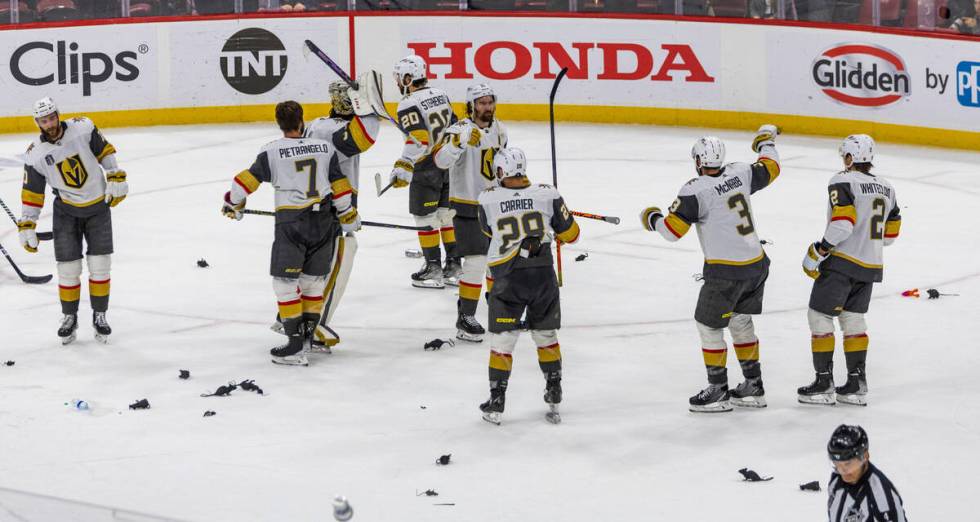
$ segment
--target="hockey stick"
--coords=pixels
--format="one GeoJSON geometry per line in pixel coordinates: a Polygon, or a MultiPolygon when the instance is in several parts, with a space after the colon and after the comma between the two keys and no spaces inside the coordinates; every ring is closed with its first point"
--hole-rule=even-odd
{"type": "MultiPolygon", "coordinates": [[[[549,111],[550,131],[551,159],[553,175],[553,184],[557,190],[558,184],[557,175],[556,152],[555,127],[554,104],[560,82],[566,75],[568,71],[568,67],[564,67],[557,75],[549,95],[549,111]]],[[[557,241],[557,268],[558,284],[560,288],[563,284],[563,279],[561,249],[562,242],[557,241]]]]}
{"type": "MultiPolygon", "coordinates": [[[[7,205],[0,198],[0,205],[14,223],[16,225],[18,223],[14,215],[7,205]]],[[[49,240],[53,239],[53,232],[48,231],[46,232],[38,232],[37,236],[39,240],[49,240]]]]}
{"type": "MultiPolygon", "coordinates": [[[[304,41],[307,48],[330,68],[338,77],[352,88],[358,90],[358,84],[346,72],[312,41],[308,39],[304,41]]],[[[390,121],[396,128],[417,145],[422,146],[418,140],[408,132],[390,114],[386,113],[377,115],[383,117],[390,121]]]]}
{"type": "MultiPolygon", "coordinates": [[[[361,225],[370,227],[387,228],[418,231],[429,231],[434,230],[429,226],[411,226],[369,221],[361,221],[361,225]]],[[[276,212],[250,209],[243,209],[243,214],[259,215],[264,216],[275,216],[276,212]]]]}
{"type": "Polygon", "coordinates": [[[585,218],[603,221],[616,225],[620,224],[620,218],[613,216],[606,216],[595,214],[583,212],[576,211],[572,211],[571,214],[575,216],[585,218]]]}
{"type": "Polygon", "coordinates": [[[4,247],[0,243],[0,251],[4,256],[24,283],[31,284],[44,284],[51,280],[54,277],[50,274],[43,276],[29,276],[24,274],[16,264],[4,247]]]}
{"type": "Polygon", "coordinates": [[[377,196],[379,197],[382,195],[394,185],[394,179],[386,185],[382,187],[383,179],[381,173],[375,173],[375,181],[377,192],[377,196]]]}

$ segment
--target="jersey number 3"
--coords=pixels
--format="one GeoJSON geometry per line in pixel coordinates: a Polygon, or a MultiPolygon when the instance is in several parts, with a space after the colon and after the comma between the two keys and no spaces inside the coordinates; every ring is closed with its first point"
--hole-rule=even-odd
{"type": "Polygon", "coordinates": [[[728,206],[735,211],[744,221],[744,223],[738,224],[736,228],[740,235],[751,235],[754,231],[754,225],[748,204],[743,194],[737,193],[728,199],[728,206]]]}

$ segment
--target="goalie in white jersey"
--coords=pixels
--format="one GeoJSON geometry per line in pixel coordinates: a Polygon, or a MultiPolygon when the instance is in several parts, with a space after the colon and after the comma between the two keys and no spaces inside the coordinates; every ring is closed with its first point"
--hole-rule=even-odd
{"type": "Polygon", "coordinates": [[[564,243],[574,243],[579,237],[579,228],[557,190],[549,185],[532,185],[526,174],[526,160],[523,152],[516,148],[504,148],[497,152],[493,166],[499,186],[486,189],[479,196],[479,217],[483,230],[491,239],[487,256],[494,283],[489,298],[490,359],[489,364],[490,399],[480,406],[484,420],[499,425],[505,402],[505,395],[512,366],[512,354],[522,328],[528,329],[537,347],[539,366],[546,380],[544,400],[550,409],[545,418],[554,423],[560,422],[558,406],[562,398],[562,360],[557,334],[561,320],[559,291],[551,249],[552,235],[564,243]]]}
{"type": "Polygon", "coordinates": [[[751,149],[760,155],[753,165],[739,162],[724,164],[725,147],[717,137],[702,137],[691,150],[698,176],[684,185],[665,218],[658,207],[645,208],[640,217],[646,230],[656,230],[669,241],[677,241],[695,224],[704,255],[703,284],[695,312],[696,325],[702,342],[702,353],[707,372],[709,386],[689,400],[690,410],[696,412],[732,411],[732,405],[761,408],[766,405],[759,361],[759,344],[751,316],[761,313],[765,282],[768,276],[769,261],[756,234],[750,199],[750,195],[769,186],[778,177],[780,169],[774,140],[778,131],[774,125],[763,125],[756,134],[751,149]],[[728,327],[745,381],[729,392],[727,373],[727,346],[722,332],[728,327]]]}
{"type": "MultiPolygon", "coordinates": [[[[341,80],[333,81],[328,87],[331,98],[331,108],[329,116],[314,119],[305,129],[305,137],[331,142],[337,153],[340,170],[350,183],[352,189],[351,202],[356,209],[359,187],[360,155],[374,145],[381,123],[378,113],[384,111],[380,77],[376,71],[369,71],[358,78],[356,90],[341,80]]],[[[340,342],[340,336],[329,325],[344,293],[352,268],[353,259],[359,245],[353,232],[342,234],[339,222],[335,220],[333,256],[325,289],[323,311],[313,331],[311,350],[315,352],[330,353],[330,347],[340,342]]],[[[281,321],[278,316],[272,330],[284,333],[281,321]]]]}
{"type": "Polygon", "coordinates": [[[409,133],[400,158],[395,162],[390,179],[395,188],[409,186],[409,210],[418,226],[430,226],[430,230],[418,232],[418,237],[425,261],[422,268],[411,276],[413,286],[421,288],[444,288],[445,284],[456,284],[461,271],[453,225],[453,213],[449,204],[449,182],[447,170],[437,166],[434,160],[434,150],[448,128],[458,121],[445,91],[428,86],[426,62],[420,56],[412,55],[399,61],[394,68],[395,81],[404,97],[398,105],[397,117],[403,129],[409,133]],[[440,238],[445,251],[445,268],[441,263],[440,238]]]}
{"type": "Polygon", "coordinates": [[[831,178],[828,187],[827,225],[823,238],[809,247],[803,262],[804,272],[815,279],[809,300],[808,320],[811,332],[811,349],[816,377],[813,383],[798,389],[799,402],[830,405],[838,401],[849,404],[866,405],[867,386],[865,364],[869,341],[864,316],[868,309],[874,283],[882,281],[883,267],[883,247],[891,244],[899,235],[901,218],[894,189],[886,179],[871,172],[875,145],[871,137],[866,135],[852,135],[844,139],[838,150],[846,169],[831,178]],[[848,377],[845,385],[835,388],[833,379],[834,317],[838,318],[843,335],[843,345],[848,377]]]}
{"type": "Polygon", "coordinates": [[[276,119],[284,137],[264,145],[252,166],[234,177],[230,191],[225,194],[222,211],[227,217],[241,220],[247,196],[257,190],[262,182],[271,183],[275,189],[275,232],[270,269],[280,317],[289,343],[271,350],[274,364],[307,365],[309,361],[303,351],[305,344],[311,342],[314,328],[322,312],[324,291],[333,254],[335,221],[339,220],[343,233],[360,229],[360,218],[352,202],[352,187],[340,169],[338,156],[332,144],[323,140],[303,137],[303,109],[296,101],[286,101],[276,105],[276,119]]]}
{"type": "Polygon", "coordinates": [[[27,149],[22,194],[23,211],[18,226],[22,246],[33,254],[38,248],[36,224],[45,200],[45,187],[49,184],[54,193],[53,216],[54,247],[59,279],[59,294],[63,316],[58,332],[62,344],[68,344],[75,340],[78,326],[77,316],[81,290],[82,258],[87,259],[89,274],[89,294],[96,340],[105,343],[112,332],[106,318],[109,299],[111,255],[113,251],[113,233],[110,209],[125,199],[128,193],[126,173],[118,167],[115,156],[116,150],[88,118],[82,116],[61,122],[58,108],[50,97],[35,102],[33,114],[42,134],[27,149]],[[86,247],[83,254],[83,239],[86,247]]]}
{"type": "MultiPolygon", "coordinates": [[[[490,240],[483,234],[478,220],[479,196],[482,191],[494,185],[493,159],[497,151],[507,146],[507,135],[501,123],[495,118],[496,96],[489,84],[481,83],[467,87],[466,100],[467,117],[448,129],[434,154],[437,167],[448,170],[450,183],[449,202],[454,213],[453,222],[458,255],[462,257],[462,272],[459,278],[459,297],[457,309],[457,338],[473,342],[481,342],[485,331],[475,316],[482,290],[483,279],[486,273],[486,255],[490,240]]],[[[493,280],[487,277],[488,292],[493,280]]]]}

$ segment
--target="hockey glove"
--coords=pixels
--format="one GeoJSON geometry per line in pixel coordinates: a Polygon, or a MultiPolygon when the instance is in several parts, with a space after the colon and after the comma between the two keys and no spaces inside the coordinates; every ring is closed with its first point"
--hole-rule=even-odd
{"type": "Polygon", "coordinates": [[[483,133],[479,127],[475,125],[471,125],[470,131],[467,142],[467,145],[475,148],[480,146],[482,141],[483,133]]]}
{"type": "Polygon", "coordinates": [[[380,115],[387,114],[382,97],[382,84],[381,77],[375,70],[370,70],[358,77],[357,81],[358,87],[356,90],[352,88],[348,90],[354,113],[359,116],[380,115]]]}
{"type": "Polygon", "coordinates": [[[664,217],[661,211],[658,207],[648,207],[642,211],[640,216],[643,227],[648,231],[656,231],[656,223],[658,219],[662,219],[664,217]]]}
{"type": "Polygon", "coordinates": [[[390,176],[390,182],[392,182],[394,188],[403,188],[409,185],[412,179],[412,177],[414,168],[413,163],[405,159],[399,159],[395,164],[390,176]]]}
{"type": "Polygon", "coordinates": [[[809,246],[802,262],[803,270],[808,276],[814,279],[818,278],[819,274],[819,264],[826,259],[829,254],[829,250],[826,254],[820,254],[819,249],[821,245],[820,243],[814,243],[809,246]]]}
{"type": "Polygon", "coordinates": [[[36,253],[39,242],[37,237],[36,228],[36,223],[33,219],[23,218],[17,222],[19,233],[19,237],[21,244],[26,251],[32,253],[36,253]]]}
{"type": "Polygon", "coordinates": [[[128,184],[126,180],[126,172],[122,170],[111,170],[106,172],[106,178],[105,201],[110,207],[114,207],[126,198],[128,191],[128,184]]]}
{"type": "Polygon", "coordinates": [[[340,221],[342,230],[345,234],[358,231],[361,227],[361,220],[356,208],[352,206],[345,211],[346,212],[340,213],[338,217],[340,221]]]}
{"type": "Polygon", "coordinates": [[[753,140],[752,146],[752,150],[758,153],[763,146],[774,145],[775,136],[780,134],[780,130],[775,125],[769,124],[763,124],[758,130],[753,140]]]}
{"type": "Polygon", "coordinates": [[[243,216],[242,210],[245,208],[246,202],[245,200],[237,204],[233,203],[231,200],[231,193],[229,190],[224,197],[224,202],[221,210],[222,214],[231,219],[241,220],[243,216]]]}

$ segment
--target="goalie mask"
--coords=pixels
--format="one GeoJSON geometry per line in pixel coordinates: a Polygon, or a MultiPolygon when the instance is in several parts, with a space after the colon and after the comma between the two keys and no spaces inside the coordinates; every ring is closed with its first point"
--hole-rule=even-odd
{"type": "Polygon", "coordinates": [[[351,116],[354,112],[349,93],[350,88],[343,80],[338,80],[330,83],[328,89],[332,103],[331,111],[334,115],[343,116],[351,116]]]}
{"type": "Polygon", "coordinates": [[[526,177],[526,158],[524,153],[521,149],[515,148],[503,148],[498,151],[494,157],[493,166],[498,185],[502,185],[503,180],[507,178],[522,177],[526,177]]]}
{"type": "MultiPolygon", "coordinates": [[[[691,152],[692,159],[700,162],[699,166],[709,168],[719,168],[724,164],[725,154],[725,148],[724,144],[719,138],[712,136],[705,136],[698,139],[693,146],[691,152]]],[[[699,163],[696,163],[697,168],[699,163]]]]}
{"type": "Polygon", "coordinates": [[[420,57],[416,55],[411,55],[402,59],[395,64],[393,73],[396,84],[402,94],[406,94],[408,86],[417,81],[426,79],[426,71],[427,67],[425,61],[420,57]],[[408,77],[407,83],[406,76],[408,77]]]}

